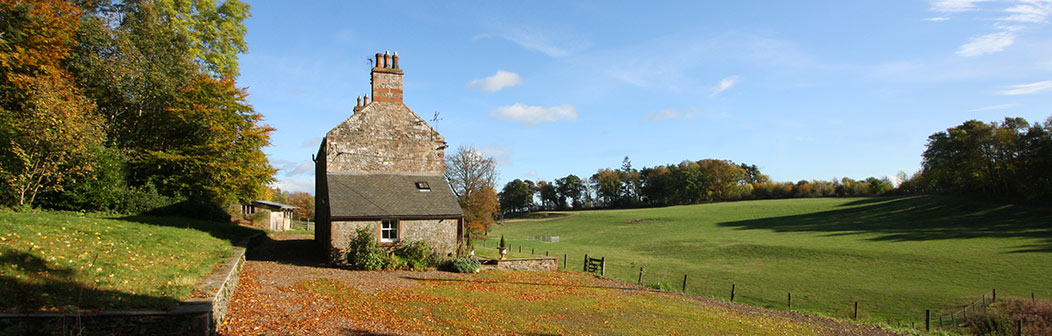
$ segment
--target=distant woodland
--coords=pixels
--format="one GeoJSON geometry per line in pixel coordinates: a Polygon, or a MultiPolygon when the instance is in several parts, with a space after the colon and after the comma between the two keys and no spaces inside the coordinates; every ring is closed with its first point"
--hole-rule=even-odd
{"type": "Polygon", "coordinates": [[[261,149],[268,144],[271,128],[261,123],[262,118],[246,101],[246,92],[237,86],[238,54],[246,51],[244,20],[249,17],[249,6],[237,0],[158,1],[140,0],[113,1],[83,0],[0,0],[0,199],[7,206],[110,211],[133,213],[175,206],[183,214],[210,217],[223,206],[241,200],[257,199],[271,181],[274,172],[261,149]]]}
{"type": "Polygon", "coordinates": [[[940,193],[1001,202],[1018,202],[1047,206],[1052,204],[1052,117],[1045,121],[1031,123],[1021,118],[1007,118],[1002,122],[985,123],[973,120],[930,136],[923,155],[922,170],[910,176],[901,171],[896,178],[897,185],[887,177],[869,177],[859,180],[848,178],[791,182],[773,182],[754,165],[726,160],[707,159],[635,169],[627,156],[620,168],[603,168],[587,178],[571,175],[551,181],[514,180],[504,185],[498,197],[503,213],[520,213],[529,211],[604,208],[626,208],[677,205],[739,200],[820,197],[845,197],[940,193]]]}

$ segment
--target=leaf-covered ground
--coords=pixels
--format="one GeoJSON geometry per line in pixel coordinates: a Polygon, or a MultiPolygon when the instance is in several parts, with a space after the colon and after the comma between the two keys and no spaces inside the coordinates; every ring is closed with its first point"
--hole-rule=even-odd
{"type": "Polygon", "coordinates": [[[364,334],[404,335],[411,334],[440,335],[549,335],[623,335],[678,334],[757,335],[888,334],[882,330],[841,321],[801,314],[776,311],[643,288],[575,272],[525,272],[487,271],[477,274],[459,274],[443,272],[366,272],[324,268],[317,259],[311,260],[313,245],[302,236],[278,236],[250,253],[224,325],[219,328],[222,335],[273,335],[296,334],[329,335],[364,334]]]}

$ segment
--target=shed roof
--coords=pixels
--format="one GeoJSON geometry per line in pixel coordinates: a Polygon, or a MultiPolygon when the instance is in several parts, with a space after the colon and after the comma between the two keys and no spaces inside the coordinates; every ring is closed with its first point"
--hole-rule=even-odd
{"type": "Polygon", "coordinates": [[[463,212],[447,181],[440,175],[400,175],[378,174],[363,175],[351,174],[327,174],[331,216],[335,219],[344,218],[374,218],[397,217],[405,218],[416,217],[458,218],[463,216],[463,212]]]}
{"type": "Polygon", "coordinates": [[[253,205],[258,206],[262,205],[266,207],[278,208],[282,210],[287,210],[296,209],[300,207],[291,205],[274,202],[267,201],[261,200],[257,200],[252,202],[253,205]]]}

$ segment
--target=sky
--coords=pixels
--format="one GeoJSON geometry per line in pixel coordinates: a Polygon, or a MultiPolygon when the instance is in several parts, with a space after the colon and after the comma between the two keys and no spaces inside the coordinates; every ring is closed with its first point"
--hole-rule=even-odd
{"type": "Polygon", "coordinates": [[[927,136],[973,119],[988,122],[1019,116],[1035,123],[1052,117],[1052,1],[813,1],[553,2],[250,1],[252,17],[246,21],[248,52],[240,57],[241,75],[237,82],[248,90],[248,101],[275,130],[265,151],[277,171],[275,185],[283,190],[314,192],[313,156],[323,135],[351,115],[357,97],[369,93],[370,57],[377,52],[398,52],[404,75],[404,103],[425,120],[440,119],[431,123],[452,147],[471,146],[498,161],[499,186],[514,179],[551,180],[574,174],[586,179],[601,168],[619,168],[627,155],[635,169],[710,158],[753,164],[775,181],[894,176],[919,170],[927,136]]]}

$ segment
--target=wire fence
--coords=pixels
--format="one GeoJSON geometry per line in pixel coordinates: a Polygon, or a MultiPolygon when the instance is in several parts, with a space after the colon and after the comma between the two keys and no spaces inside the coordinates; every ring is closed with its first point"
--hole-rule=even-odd
{"type": "MultiPolygon", "coordinates": [[[[785,296],[773,297],[767,290],[765,295],[755,288],[742,288],[732,279],[707,277],[703,275],[677,272],[633,262],[625,263],[615,259],[591,254],[573,254],[553,252],[548,246],[539,248],[522,244],[514,245],[508,244],[508,251],[517,251],[523,254],[550,256],[559,259],[559,269],[569,271],[586,272],[605,276],[612,279],[660,290],[680,292],[733,302],[741,302],[773,309],[810,312],[835,317],[881,323],[894,327],[906,327],[921,330],[929,330],[959,327],[971,316],[986,312],[988,306],[997,299],[996,288],[981,295],[979,299],[955,311],[948,313],[933,315],[931,310],[893,313],[885,312],[873,313],[868,310],[864,298],[855,297],[836,300],[838,305],[843,307],[832,312],[821,308],[817,302],[805,295],[794,297],[792,291],[785,291],[785,296]],[[601,267],[595,266],[601,261],[601,267]]],[[[488,247],[493,244],[483,241],[482,247],[488,247]]],[[[1017,321],[1021,331],[1024,321],[1017,321]]],[[[533,237],[539,241],[549,240],[533,237]]],[[[1031,298],[1035,297],[1032,291],[1031,298]]]]}

